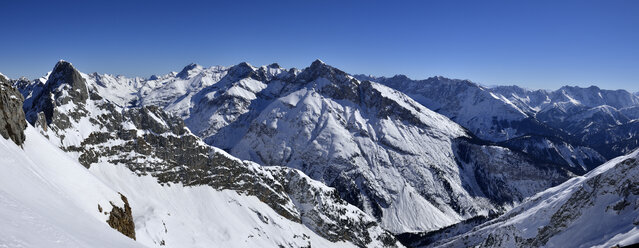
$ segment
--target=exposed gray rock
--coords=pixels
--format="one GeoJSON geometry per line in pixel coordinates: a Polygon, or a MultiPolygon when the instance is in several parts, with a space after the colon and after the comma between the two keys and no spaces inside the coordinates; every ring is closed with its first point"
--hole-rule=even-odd
{"type": "MultiPolygon", "coordinates": [[[[58,61],[45,84],[29,93],[31,95],[29,101],[26,101],[24,105],[27,120],[33,125],[37,120],[39,112],[44,112],[47,123],[51,123],[54,118],[57,114],[55,110],[55,106],[60,106],[72,102],[76,104],[74,111],[68,111],[73,115],[60,119],[61,123],[56,126],[66,127],[65,123],[68,123],[68,117],[72,117],[76,119],[81,112],[87,112],[83,107],[85,102],[89,96],[86,81],[76,69],[69,62],[63,61],[58,61]]],[[[28,92],[21,92],[24,94],[28,92]]]]}
{"type": "Polygon", "coordinates": [[[6,139],[10,139],[18,145],[22,145],[25,139],[24,130],[26,127],[25,115],[22,109],[22,106],[24,98],[16,88],[12,87],[7,78],[0,74],[0,135],[6,139]]]}
{"type": "MultiPolygon", "coordinates": [[[[106,222],[114,229],[118,231],[126,236],[136,240],[135,231],[135,226],[132,214],[132,211],[127,199],[124,195],[120,194],[121,198],[124,203],[124,207],[119,207],[110,202],[113,208],[109,214],[108,212],[109,218],[106,222]]],[[[101,208],[98,204],[100,211],[101,213],[101,208]]]]}
{"type": "Polygon", "coordinates": [[[394,236],[389,232],[385,231],[376,235],[372,235],[371,231],[378,231],[381,229],[375,220],[358,209],[340,198],[338,191],[311,179],[300,171],[287,168],[277,167],[270,167],[270,169],[285,186],[285,190],[299,209],[302,218],[302,222],[307,224],[312,230],[331,241],[346,241],[351,242],[360,247],[365,247],[372,242],[371,238],[376,238],[384,247],[395,247],[397,242],[394,236]]]}

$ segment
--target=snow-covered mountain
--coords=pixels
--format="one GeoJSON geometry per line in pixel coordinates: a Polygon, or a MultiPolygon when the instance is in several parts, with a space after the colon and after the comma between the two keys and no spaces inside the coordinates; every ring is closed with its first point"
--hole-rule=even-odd
{"type": "Polygon", "coordinates": [[[358,75],[355,77],[365,80],[375,81],[402,92],[406,94],[428,108],[446,116],[463,126],[482,139],[493,141],[502,141],[528,134],[536,134],[541,135],[552,134],[557,131],[553,130],[531,117],[531,110],[523,106],[518,106],[501,95],[493,93],[490,89],[466,80],[449,79],[444,77],[433,77],[423,80],[412,80],[405,76],[400,75],[389,78],[358,75]]]}
{"type": "Polygon", "coordinates": [[[618,132],[619,126],[623,126],[639,118],[636,110],[639,106],[639,98],[631,93],[624,90],[604,90],[594,86],[586,88],[571,86],[565,86],[555,91],[537,90],[528,90],[515,86],[494,87],[491,90],[502,95],[518,106],[534,110],[535,116],[538,120],[554,128],[564,131],[573,137],[575,145],[581,145],[591,147],[608,159],[624,154],[636,147],[626,147],[623,143],[636,143],[639,139],[636,135],[628,135],[622,132],[618,132]],[[596,141],[587,137],[596,133],[607,133],[606,140],[597,139],[596,141]],[[625,146],[620,149],[601,149],[601,144],[606,144],[606,147],[625,146]]]}
{"type": "MultiPolygon", "coordinates": [[[[637,136],[629,137],[623,133],[614,133],[618,127],[639,118],[639,97],[623,90],[603,90],[594,86],[585,88],[566,86],[554,91],[542,90],[530,90],[515,86],[500,86],[488,88],[466,80],[449,79],[442,77],[434,77],[424,80],[413,80],[401,75],[389,78],[356,75],[357,78],[375,81],[404,92],[425,106],[447,116],[483,139],[501,142],[504,144],[521,143],[523,137],[545,137],[544,140],[561,140],[573,147],[581,147],[594,150],[585,153],[580,151],[574,156],[553,156],[553,163],[572,164],[583,156],[582,160],[589,161],[583,168],[590,168],[616,156],[623,154],[634,147],[625,145],[637,142],[637,136]],[[597,142],[588,139],[584,136],[608,130],[609,138],[604,144],[618,142],[619,149],[600,148],[597,142]],[[506,142],[515,138],[518,142],[506,142]]],[[[532,155],[557,153],[555,146],[544,146],[543,142],[538,144],[530,144],[538,147],[532,155]]],[[[529,153],[519,145],[509,148],[529,153]]]]}
{"type": "Polygon", "coordinates": [[[449,239],[440,240],[431,245],[438,247],[542,247],[609,247],[639,243],[639,212],[639,151],[635,151],[630,154],[613,159],[583,176],[574,178],[558,186],[537,194],[506,214],[476,227],[469,232],[449,239]]]}
{"type": "Polygon", "coordinates": [[[189,131],[181,119],[173,116],[154,106],[134,107],[120,106],[130,102],[125,91],[119,89],[132,85],[126,83],[109,85],[107,80],[93,80],[97,74],[91,76],[78,72],[69,62],[60,61],[45,81],[15,82],[25,97],[24,108],[27,120],[55,146],[59,147],[70,157],[88,168],[93,175],[128,197],[135,225],[138,241],[147,246],[185,247],[200,245],[239,247],[251,246],[264,247],[351,246],[390,247],[402,246],[371,217],[356,207],[339,198],[337,191],[309,178],[300,171],[284,167],[262,167],[254,163],[238,159],[217,148],[207,145],[189,131]]]}
{"type": "Polygon", "coordinates": [[[524,198],[567,179],[573,174],[562,166],[546,163],[538,163],[531,157],[500,146],[480,142],[459,125],[419,104],[406,95],[379,84],[367,81],[360,81],[343,72],[316,60],[310,67],[301,70],[280,68],[277,64],[259,67],[243,63],[234,66],[205,68],[194,64],[186,66],[181,72],[142,80],[95,74],[83,75],[94,92],[120,107],[158,106],[175,116],[181,117],[188,128],[210,145],[224,149],[235,156],[269,166],[283,166],[300,170],[311,177],[337,189],[341,197],[381,221],[383,227],[395,232],[434,230],[475,216],[504,211],[524,198]],[[490,156],[490,152],[498,152],[500,160],[490,156]],[[118,81],[110,84],[101,78],[108,78],[118,81]],[[489,172],[500,170],[505,172],[497,176],[489,172]],[[526,172],[527,177],[520,177],[518,169],[526,172]],[[524,182],[533,182],[523,187],[524,182]]]}
{"type": "Polygon", "coordinates": [[[243,63],[229,67],[217,66],[206,68],[192,63],[179,72],[145,78],[82,73],[63,60],[45,77],[32,81],[21,79],[11,81],[24,97],[25,118],[56,147],[87,168],[92,176],[128,197],[139,243],[150,246],[194,246],[194,240],[204,244],[232,246],[348,246],[372,247],[401,246],[390,233],[427,232],[447,227],[430,237],[451,238],[443,230],[454,230],[455,235],[511,209],[528,197],[588,171],[612,154],[627,152],[636,146],[633,98],[614,100],[624,94],[602,93],[602,100],[592,99],[589,93],[566,87],[562,94],[516,88],[485,88],[471,82],[438,77],[416,82],[405,77],[379,78],[350,75],[318,60],[305,69],[285,69],[276,64],[258,67],[243,63]],[[538,116],[566,109],[573,111],[561,120],[566,126],[538,116]],[[590,131],[577,138],[574,132],[585,124],[584,120],[593,120],[590,131]],[[238,218],[237,226],[219,221],[238,218]],[[590,108],[580,102],[593,103],[590,108]]]}

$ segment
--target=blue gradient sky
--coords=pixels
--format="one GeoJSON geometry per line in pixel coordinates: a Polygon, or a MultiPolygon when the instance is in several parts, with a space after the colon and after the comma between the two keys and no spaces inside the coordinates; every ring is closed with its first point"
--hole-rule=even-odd
{"type": "Polygon", "coordinates": [[[244,60],[256,66],[276,62],[285,67],[305,67],[317,58],[353,74],[361,73],[382,76],[402,74],[419,79],[437,75],[471,80],[483,84],[517,84],[525,87],[554,89],[567,84],[639,91],[639,1],[345,1],[113,1],[3,1],[0,6],[0,72],[13,78],[24,75],[30,78],[38,77],[50,70],[59,59],[69,60],[82,71],[142,76],[178,71],[191,61],[206,66],[236,64],[244,60]]]}

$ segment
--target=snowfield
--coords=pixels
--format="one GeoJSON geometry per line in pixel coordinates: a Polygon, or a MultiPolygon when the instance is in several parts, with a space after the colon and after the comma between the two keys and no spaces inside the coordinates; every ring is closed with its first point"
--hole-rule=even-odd
{"type": "Polygon", "coordinates": [[[106,211],[112,210],[109,201],[120,207],[124,205],[119,194],[104,183],[50,142],[33,128],[29,126],[25,131],[27,137],[22,149],[10,140],[0,138],[0,205],[0,247],[144,247],[144,246],[114,230],[105,221],[109,218],[98,211],[98,204],[106,211]]]}
{"type": "Polygon", "coordinates": [[[90,170],[94,175],[128,196],[136,226],[137,241],[154,248],[162,243],[167,247],[275,247],[286,244],[296,247],[303,247],[311,245],[315,247],[356,247],[346,242],[333,243],[319,236],[300,223],[293,222],[279,215],[267,205],[254,196],[241,195],[231,190],[218,191],[208,186],[200,186],[186,187],[179,184],[160,185],[152,176],[139,177],[125,167],[105,163],[92,166],[90,170]]]}

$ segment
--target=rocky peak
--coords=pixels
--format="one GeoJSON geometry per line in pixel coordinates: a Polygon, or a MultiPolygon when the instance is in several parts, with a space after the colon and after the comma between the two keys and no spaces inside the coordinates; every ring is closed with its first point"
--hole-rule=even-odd
{"type": "Polygon", "coordinates": [[[393,80],[410,80],[410,78],[409,78],[405,75],[401,74],[397,74],[399,75],[396,75],[390,78],[393,80]]]}
{"type": "Polygon", "coordinates": [[[325,63],[317,58],[310,66],[306,68],[298,75],[298,79],[306,82],[310,82],[322,77],[327,79],[333,82],[337,82],[344,81],[344,79],[348,74],[325,63]]]}
{"type": "Polygon", "coordinates": [[[29,89],[21,89],[24,96],[27,97],[23,107],[25,111],[27,120],[31,123],[35,123],[40,112],[44,112],[47,123],[50,123],[54,114],[54,106],[61,106],[70,103],[77,105],[84,105],[89,97],[86,80],[82,76],[79,71],[76,70],[71,63],[61,60],[55,66],[53,70],[50,74],[46,82],[42,85],[32,84],[35,88],[29,89]],[[24,94],[28,91],[32,92],[29,94],[24,94]]]}
{"type": "Polygon", "coordinates": [[[278,69],[283,68],[277,63],[273,63],[269,65],[266,67],[271,68],[278,69]]]}
{"type": "Polygon", "coordinates": [[[243,62],[231,67],[228,74],[238,78],[241,78],[250,77],[255,70],[254,69],[251,65],[246,62],[243,62]]]}
{"type": "Polygon", "coordinates": [[[6,139],[12,139],[17,145],[21,145],[25,139],[24,130],[26,127],[25,115],[22,109],[23,97],[18,90],[11,86],[8,79],[1,74],[0,75],[0,135],[6,139]]]}
{"type": "Polygon", "coordinates": [[[202,66],[199,65],[194,63],[191,63],[183,68],[176,76],[183,79],[187,79],[189,76],[190,72],[196,69],[202,69],[202,66]]]}
{"type": "Polygon", "coordinates": [[[88,98],[88,93],[86,85],[86,81],[81,75],[73,66],[71,63],[61,60],[55,66],[49,78],[46,83],[46,87],[51,90],[53,90],[64,84],[68,85],[72,88],[68,93],[77,100],[83,102],[88,98]]]}
{"type": "Polygon", "coordinates": [[[468,80],[454,79],[453,79],[441,76],[433,76],[435,77],[430,77],[425,80],[426,82],[435,83],[439,83],[443,84],[454,85],[458,87],[467,87],[480,88],[482,87],[468,80]]]}

